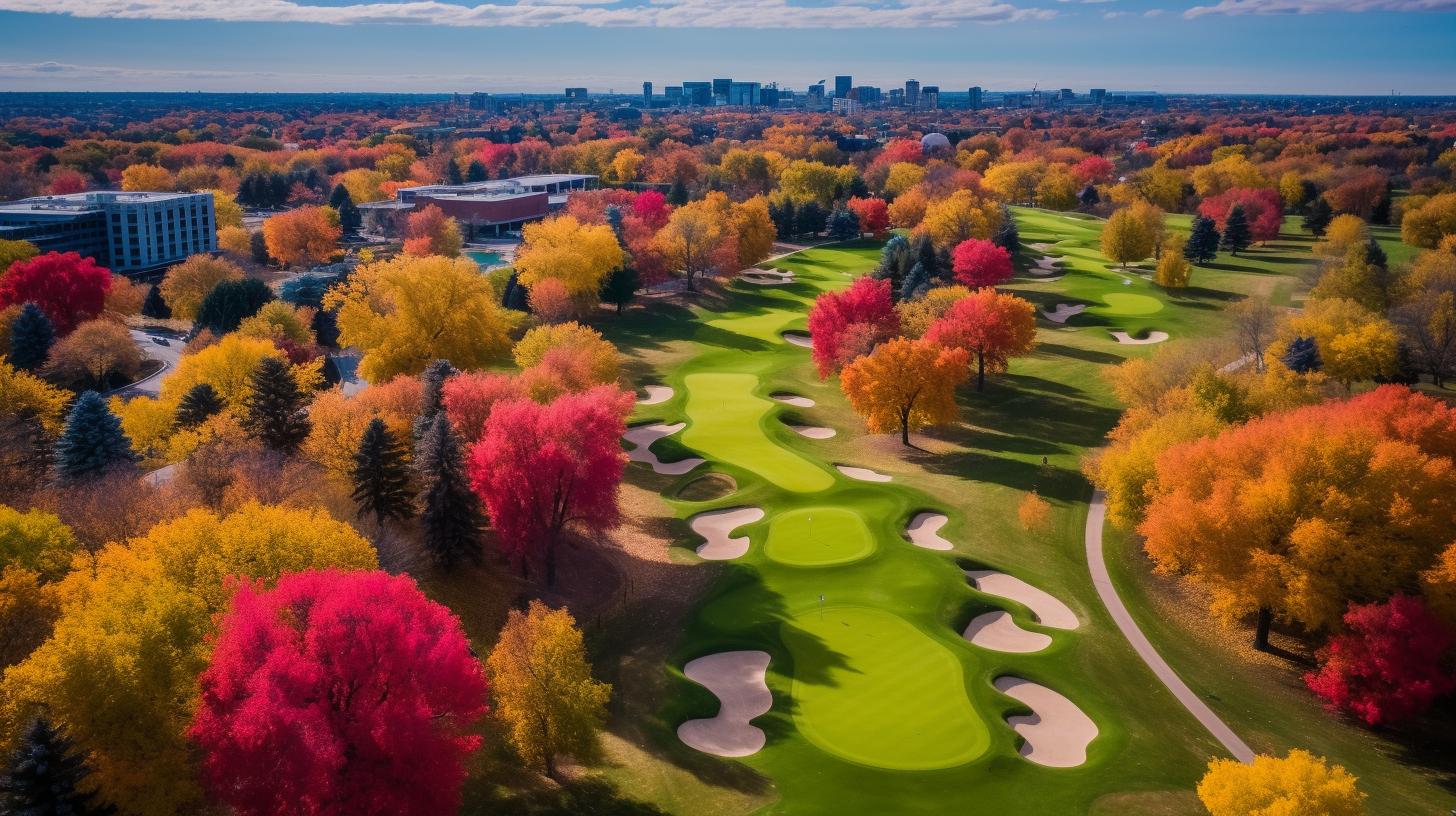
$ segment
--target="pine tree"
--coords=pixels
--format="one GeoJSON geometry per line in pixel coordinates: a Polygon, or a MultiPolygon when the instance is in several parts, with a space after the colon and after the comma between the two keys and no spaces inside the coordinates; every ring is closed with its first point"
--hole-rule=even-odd
{"type": "Polygon", "coordinates": [[[1320,370],[1323,365],[1314,337],[1296,337],[1288,346],[1281,360],[1285,366],[1296,373],[1304,374],[1320,370]]]}
{"type": "Polygon", "coordinates": [[[1316,195],[1313,199],[1303,220],[1303,227],[1317,237],[1323,236],[1326,229],[1333,218],[1333,210],[1323,196],[1316,195]]]}
{"type": "Polygon", "coordinates": [[[438,359],[431,362],[421,374],[422,387],[420,412],[413,425],[413,436],[416,444],[433,425],[435,418],[443,413],[443,388],[446,380],[460,372],[448,360],[438,359]]]}
{"type": "Polygon", "coordinates": [[[1001,210],[1001,224],[992,239],[993,243],[1001,247],[1014,256],[1018,253],[1021,247],[1018,230],[1015,218],[1009,207],[1003,206],[1001,210]]]}
{"type": "Polygon", "coordinates": [[[329,205],[338,212],[340,225],[345,233],[351,234],[356,232],[362,224],[362,217],[348,189],[342,184],[337,184],[331,193],[329,205]]]}
{"type": "Polygon", "coordinates": [[[261,230],[250,233],[250,254],[253,261],[258,264],[265,265],[269,263],[271,259],[268,253],[266,245],[266,240],[261,230]]]}
{"type": "Polygon", "coordinates": [[[1392,186],[1387,180],[1383,194],[1372,209],[1370,223],[1384,225],[1390,224],[1392,205],[1392,186]]]}
{"type": "Polygon", "coordinates": [[[404,448],[380,418],[376,417],[367,426],[354,457],[354,465],[351,476],[354,487],[352,498],[358,505],[360,514],[372,514],[381,530],[387,518],[404,519],[412,515],[414,494],[404,448]]]}
{"type": "Polygon", "coordinates": [[[603,301],[615,305],[619,314],[624,310],[625,306],[634,300],[637,292],[641,287],[641,279],[634,267],[623,265],[613,270],[603,283],[600,295],[603,301]]]}
{"type": "Polygon", "coordinates": [[[687,189],[684,183],[680,180],[675,180],[670,187],[666,199],[667,203],[676,206],[681,206],[689,202],[689,197],[687,189]]]}
{"type": "Polygon", "coordinates": [[[792,200],[785,198],[781,204],[770,204],[770,216],[774,223],[777,235],[785,237],[789,237],[795,234],[797,226],[795,207],[792,200]]]}
{"type": "Polygon", "coordinates": [[[199,425],[220,412],[224,407],[221,399],[211,384],[203,382],[193,386],[181,398],[175,412],[175,421],[179,428],[191,428],[199,425]]]}
{"type": "Polygon", "coordinates": [[[220,336],[237,329],[243,320],[255,314],[264,305],[274,299],[273,291],[260,280],[248,278],[241,280],[220,282],[205,296],[198,309],[195,325],[199,328],[205,328],[220,336]]]}
{"type": "Polygon", "coordinates": [[[1100,203],[1100,196],[1095,186],[1089,183],[1078,195],[1078,199],[1081,207],[1085,209],[1090,209],[1100,203]]]}
{"type": "Polygon", "coordinates": [[[421,485],[421,518],[424,546],[438,566],[450,569],[463,562],[479,563],[481,559],[480,531],[484,522],[478,498],[469,485],[458,440],[447,418],[441,413],[417,446],[415,466],[421,485]]]}
{"type": "Polygon", "coordinates": [[[484,165],[479,160],[472,160],[467,167],[466,175],[465,179],[467,183],[475,183],[485,181],[489,178],[488,173],[484,165]]]}
{"type": "Polygon", "coordinates": [[[614,204],[606,205],[603,212],[606,224],[611,228],[619,244],[623,244],[623,237],[622,233],[624,221],[624,217],[621,208],[614,204]]]}
{"type": "Polygon", "coordinates": [[[1203,216],[1197,216],[1193,222],[1189,237],[1184,246],[1184,255],[1186,259],[1195,264],[1205,264],[1215,258],[1220,240],[1220,235],[1213,219],[1203,216]]]}
{"type": "Polygon", "coordinates": [[[516,273],[513,270],[508,279],[502,295],[502,306],[511,310],[524,312],[529,310],[528,293],[526,287],[520,284],[516,273]]]}
{"type": "Polygon", "coordinates": [[[827,214],[824,208],[815,201],[808,201],[799,207],[796,217],[796,234],[815,236],[821,230],[825,228],[827,220],[827,214]]]}
{"type": "Polygon", "coordinates": [[[826,227],[829,237],[838,240],[847,240],[858,237],[860,233],[860,226],[858,218],[854,213],[845,208],[837,207],[831,214],[827,220],[826,227]]]}
{"type": "Polygon", "coordinates": [[[1388,269],[1388,257],[1384,250],[1374,238],[1369,238],[1365,250],[1365,261],[1369,265],[1383,269],[1388,269]]]}
{"type": "Polygon", "coordinates": [[[123,431],[119,420],[109,409],[103,398],[95,392],[87,391],[78,398],[68,414],[65,427],[55,446],[55,467],[61,482],[74,483],[102,474],[114,468],[133,465],[135,460],[130,441],[123,431]]]}
{"type": "Polygon", "coordinates": [[[270,356],[263,359],[250,378],[251,391],[245,401],[244,427],[268,447],[279,452],[290,453],[297,449],[310,430],[310,424],[305,413],[305,400],[287,364],[282,359],[270,356]]]}
{"type": "Polygon", "coordinates": [[[171,317],[171,309],[161,294],[158,284],[153,284],[149,289],[142,306],[141,312],[143,316],[154,319],[165,320],[171,317]]]}
{"type": "Polygon", "coordinates": [[[1228,213],[1221,241],[1221,247],[1235,256],[1241,251],[1247,248],[1252,242],[1252,237],[1245,213],[1242,205],[1235,204],[1228,213]]]}
{"type": "Polygon", "coordinates": [[[52,323],[40,308],[33,303],[26,302],[11,325],[9,360],[14,367],[29,371],[38,370],[46,361],[54,341],[54,329],[52,323]]]}
{"type": "Polygon", "coordinates": [[[111,816],[116,808],[98,801],[96,792],[83,792],[79,789],[92,771],[83,755],[73,749],[72,742],[42,716],[32,723],[13,757],[9,772],[0,782],[0,812],[17,816],[111,816]]]}
{"type": "Polygon", "coordinates": [[[927,281],[939,277],[943,269],[942,259],[933,243],[928,236],[922,235],[916,237],[911,247],[913,258],[906,261],[909,265],[907,269],[907,274],[913,274],[913,268],[916,263],[923,267],[927,281]]]}
{"type": "Polygon", "coordinates": [[[446,163],[446,179],[448,184],[453,185],[459,185],[464,183],[464,177],[460,169],[458,162],[452,157],[446,163]]]}
{"type": "Polygon", "coordinates": [[[325,354],[321,372],[326,386],[331,387],[342,382],[343,376],[333,355],[325,354]]]}
{"type": "Polygon", "coordinates": [[[906,277],[913,262],[908,241],[903,235],[895,235],[883,246],[879,265],[872,275],[877,279],[889,281],[892,298],[899,298],[906,277]]]}
{"type": "Polygon", "coordinates": [[[922,263],[917,261],[913,266],[909,274],[904,277],[899,294],[899,300],[903,302],[912,300],[924,294],[929,287],[929,277],[922,263]]]}

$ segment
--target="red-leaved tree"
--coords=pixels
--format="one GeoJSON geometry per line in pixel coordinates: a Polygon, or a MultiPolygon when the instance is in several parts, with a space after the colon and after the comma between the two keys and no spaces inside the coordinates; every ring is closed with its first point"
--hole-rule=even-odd
{"type": "Polygon", "coordinates": [[[878,198],[869,198],[851,197],[848,202],[847,206],[857,217],[862,231],[878,234],[884,232],[889,226],[888,204],[885,200],[878,198]]]}
{"type": "Polygon", "coordinates": [[[664,194],[655,190],[647,190],[637,195],[632,203],[631,214],[642,220],[644,224],[654,231],[662,228],[667,222],[671,214],[672,207],[666,202],[664,194]]]}
{"type": "Polygon", "coordinates": [[[1270,188],[1236,188],[1203,200],[1198,207],[1199,213],[1215,221],[1220,231],[1225,228],[1227,216],[1235,205],[1242,205],[1254,242],[1264,242],[1277,238],[1283,217],[1283,203],[1278,191],[1270,188]]]}
{"type": "Polygon", "coordinates": [[[957,244],[952,253],[952,268],[957,281],[972,288],[1000,285],[1011,279],[1014,273],[1010,254],[1003,248],[988,240],[972,238],[957,244]]]}
{"type": "Polygon", "coordinates": [[[523,398],[524,392],[519,378],[504,373],[463,372],[447,379],[442,387],[442,401],[447,417],[465,444],[473,443],[483,434],[486,422],[494,406],[507,400],[523,398]]]}
{"type": "Polygon", "coordinates": [[[1347,631],[1332,638],[1320,654],[1320,671],[1305,674],[1307,687],[1324,699],[1329,709],[1350,712],[1370,725],[1394,724],[1424,714],[1437,699],[1456,690],[1456,668],[1452,664],[1456,634],[1426,607],[1419,598],[1398,594],[1381,604],[1351,605],[1343,618],[1347,631]]]}
{"type": "Polygon", "coordinates": [[[77,325],[100,315],[105,306],[105,298],[111,287],[111,272],[91,259],[74,252],[61,253],[51,252],[12,265],[0,278],[0,308],[28,302],[35,303],[50,320],[57,336],[69,334],[77,325]]]}
{"type": "Polygon", "coordinates": [[[1092,184],[1105,183],[1111,180],[1114,167],[1112,162],[1101,156],[1092,155],[1085,158],[1072,167],[1073,173],[1083,184],[1092,184]]]}
{"type": "Polygon", "coordinates": [[[986,372],[1006,372],[1010,357],[1023,355],[1030,352],[1035,342],[1035,312],[1031,303],[1017,296],[998,293],[990,287],[981,289],[958,301],[927,330],[926,339],[943,347],[965,349],[976,362],[977,374],[976,391],[983,390],[986,372]]]}
{"type": "Polygon", "coordinates": [[[890,281],[861,277],[846,290],[822,294],[816,299],[807,319],[812,341],[812,355],[822,379],[827,377],[860,355],[868,352],[875,344],[899,335],[899,319],[890,293],[890,281]],[[851,337],[855,342],[846,344],[851,337]]]}
{"type": "Polygon", "coordinates": [[[210,665],[201,677],[201,699],[189,734],[202,751],[204,780],[214,797],[242,816],[416,814],[424,816],[458,811],[466,758],[481,745],[471,726],[485,713],[486,682],[480,662],[473,657],[458,619],[446,608],[426,598],[408,576],[330,570],[284,575],[271,592],[247,584],[239,589],[221,623],[210,665]]]}
{"type": "Polygon", "coordinates": [[[471,447],[467,468],[473,487],[485,505],[504,551],[522,570],[541,569],[549,587],[555,584],[558,545],[569,526],[588,534],[601,533],[619,524],[618,489],[627,460],[618,441],[625,431],[625,418],[633,410],[633,396],[613,386],[601,386],[579,393],[566,393],[545,405],[521,398],[497,403],[490,412],[482,437],[471,447]]]}

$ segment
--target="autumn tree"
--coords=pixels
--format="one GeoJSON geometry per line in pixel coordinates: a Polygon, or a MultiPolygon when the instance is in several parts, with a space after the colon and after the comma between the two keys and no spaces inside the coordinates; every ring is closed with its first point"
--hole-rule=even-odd
{"type": "Polygon", "coordinates": [[[1414,246],[1429,249],[1436,248],[1446,236],[1456,234],[1456,192],[1448,192],[1435,195],[1418,206],[1409,208],[1404,213],[1401,223],[1401,241],[1414,246]]]}
{"type": "Polygon", "coordinates": [[[1279,359],[1295,337],[1313,337],[1326,375],[1349,388],[1352,384],[1391,374],[1395,371],[1399,341],[1398,330],[1386,319],[1373,313],[1351,300],[1340,298],[1310,300],[1301,314],[1290,316],[1278,328],[1275,341],[1266,351],[1266,359],[1279,359]]]}
{"type": "Polygon", "coordinates": [[[52,348],[45,370],[47,377],[56,382],[68,385],[78,390],[93,388],[105,389],[135,380],[142,366],[142,355],[125,325],[104,318],[84,322],[52,348]]]}
{"type": "Polygon", "coordinates": [[[1035,311],[1031,303],[1014,295],[998,293],[993,289],[984,288],[956,301],[927,331],[925,337],[931,343],[944,347],[964,350],[975,362],[977,391],[984,390],[985,374],[1006,372],[1011,358],[1029,353],[1035,342],[1035,311]]]}
{"type": "Polygon", "coordinates": [[[959,190],[946,197],[927,204],[918,228],[932,240],[937,247],[948,249],[973,238],[991,239],[1000,228],[1002,216],[1000,206],[993,200],[979,198],[969,190],[959,190]]]}
{"type": "Polygon", "coordinates": [[[338,244],[342,231],[338,213],[329,207],[319,206],[305,206],[269,217],[263,224],[263,234],[269,256],[285,266],[329,262],[338,252],[338,244]]]}
{"type": "Polygon", "coordinates": [[[1295,748],[1283,759],[1267,755],[1256,756],[1252,763],[1246,764],[1231,759],[1213,759],[1197,787],[1198,797],[1211,816],[1277,816],[1281,814],[1319,814],[1323,816],[1365,816],[1364,794],[1358,790],[1355,778],[1341,766],[1328,764],[1326,760],[1295,748]]]}
{"type": "Polygon", "coordinates": [[[479,368],[499,359],[510,346],[508,331],[512,322],[495,298],[489,282],[470,259],[432,256],[420,258],[406,257],[360,266],[345,283],[330,290],[324,300],[325,309],[336,310],[341,345],[356,346],[365,353],[359,364],[360,374],[371,383],[380,383],[399,373],[419,373],[430,360],[447,359],[460,368],[479,368]]]}
{"type": "Polygon", "coordinates": [[[976,288],[999,285],[1010,280],[1014,274],[1010,253],[989,240],[979,239],[969,239],[956,245],[952,253],[953,270],[956,280],[967,287],[976,288]]]}
{"type": "Polygon", "coordinates": [[[134,192],[168,192],[173,189],[174,181],[172,174],[162,167],[150,164],[131,164],[123,170],[121,181],[123,191],[134,192]]]}
{"type": "Polygon", "coordinates": [[[576,321],[536,327],[527,332],[513,348],[512,354],[517,365],[524,370],[541,364],[554,349],[568,348],[580,352],[587,366],[588,382],[593,385],[616,383],[620,374],[621,356],[615,346],[603,338],[600,332],[576,321]]]}
{"type": "Polygon", "coordinates": [[[528,400],[511,400],[496,405],[491,411],[482,436],[471,449],[467,469],[473,487],[485,505],[507,555],[524,570],[540,570],[548,586],[555,586],[558,548],[568,527],[596,535],[616,526],[620,519],[617,491],[627,459],[618,441],[625,431],[625,418],[634,407],[631,394],[610,386],[599,386],[583,393],[566,393],[545,406],[528,400]]]}
{"type": "Polygon", "coordinates": [[[1125,267],[1130,262],[1142,261],[1153,253],[1154,241],[1145,221],[1137,216],[1132,207],[1125,207],[1114,212],[1103,226],[1101,234],[1101,251],[1108,259],[1125,267]]]}
{"type": "Polygon", "coordinates": [[[855,197],[848,200],[847,206],[858,218],[860,230],[880,236],[889,228],[889,220],[888,205],[884,199],[876,198],[861,198],[855,197]]]}
{"type": "Polygon", "coordinates": [[[581,635],[569,610],[549,608],[539,600],[533,600],[526,611],[512,610],[487,661],[498,714],[508,725],[511,744],[524,761],[556,779],[558,756],[569,755],[587,763],[599,755],[598,733],[605,723],[612,686],[593,679],[581,635]]]}
{"type": "Polygon", "coordinates": [[[523,231],[523,242],[515,257],[514,268],[522,284],[532,291],[539,282],[549,279],[558,280],[572,297],[582,305],[594,305],[604,282],[611,271],[625,262],[624,253],[611,228],[603,224],[583,224],[569,214],[526,225],[523,231]]]}
{"type": "Polygon", "coordinates": [[[1180,236],[1173,236],[1164,242],[1163,249],[1154,273],[1154,283],[1165,288],[1186,288],[1189,284],[1191,276],[1191,264],[1185,256],[1185,240],[1180,236]]]}
{"type": "Polygon", "coordinates": [[[1233,210],[1236,206],[1241,209],[1251,241],[1261,243],[1277,238],[1282,225],[1283,209],[1279,194],[1275,189],[1263,188],[1258,189],[1236,188],[1206,199],[1200,203],[1198,211],[1200,215],[1213,219],[1220,230],[1226,233],[1228,229],[1228,221],[1233,215],[1233,210]]]}
{"type": "Polygon", "coordinates": [[[964,349],[941,347],[929,341],[896,338],[876,347],[873,352],[850,363],[841,373],[841,386],[852,407],[864,420],[873,433],[900,432],[902,444],[909,446],[909,431],[926,426],[950,421],[956,414],[954,388],[965,379],[968,355],[964,349]]]}
{"type": "Polygon", "coordinates": [[[221,282],[242,280],[244,276],[243,270],[231,261],[206,255],[194,255],[168,270],[160,286],[160,294],[170,308],[172,317],[183,320],[195,320],[202,301],[221,282]]]}
{"type": "Polygon", "coordinates": [[[732,238],[723,210],[717,203],[704,199],[677,207],[654,239],[654,246],[667,260],[670,268],[682,275],[690,290],[695,290],[697,279],[723,270],[726,263],[737,264],[737,250],[728,239],[732,238]],[[731,257],[726,254],[726,249],[733,249],[731,257]]]}
{"type": "Polygon", "coordinates": [[[207,789],[236,813],[263,816],[284,812],[308,814],[357,813],[439,814],[459,810],[466,761],[482,742],[472,727],[485,713],[486,682],[457,619],[447,608],[428,599],[408,576],[329,570],[285,575],[270,592],[241,585],[221,622],[210,665],[202,675],[199,708],[188,733],[203,751],[202,772],[207,789]]]}
{"type": "Polygon", "coordinates": [[[821,294],[815,301],[809,313],[808,324],[812,345],[812,355],[822,379],[857,358],[868,353],[878,344],[894,337],[899,333],[899,319],[891,296],[890,281],[863,277],[858,279],[846,290],[821,294]]]}
{"type": "Polygon", "coordinates": [[[1456,670],[1449,665],[1456,639],[1456,630],[1432,614],[1418,598],[1399,593],[1383,603],[1352,604],[1343,617],[1345,631],[1332,638],[1319,654],[1319,670],[1305,675],[1305,682],[1333,710],[1350,712],[1371,726],[1397,724],[1425,714],[1436,700],[1456,690],[1456,670]]]}
{"type": "Polygon", "coordinates": [[[112,286],[112,276],[109,270],[96,264],[92,259],[73,252],[51,252],[28,259],[15,262],[0,277],[0,308],[33,302],[50,321],[57,337],[63,337],[84,321],[96,318],[104,311],[107,294],[112,286]]]}
{"type": "Polygon", "coordinates": [[[423,208],[410,214],[408,218],[403,250],[407,254],[416,256],[437,255],[456,257],[460,255],[463,240],[458,222],[445,214],[436,204],[430,204],[423,208]]]}
{"type": "Polygon", "coordinates": [[[1407,280],[1408,291],[1391,312],[1390,317],[1415,355],[1418,363],[1438,387],[1442,387],[1456,364],[1456,253],[1426,252],[1416,258],[1407,280]]]}
{"type": "Polygon", "coordinates": [[[110,816],[116,812],[115,808],[99,800],[95,791],[86,790],[92,771],[84,754],[77,749],[67,735],[54,727],[44,716],[39,716],[29,725],[8,766],[8,771],[0,780],[0,804],[7,813],[41,816],[45,814],[66,814],[70,816],[110,816]]]}

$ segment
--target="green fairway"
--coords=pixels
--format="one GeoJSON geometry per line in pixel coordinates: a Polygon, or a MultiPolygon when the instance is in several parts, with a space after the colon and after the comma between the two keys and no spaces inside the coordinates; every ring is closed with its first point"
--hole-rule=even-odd
{"type": "Polygon", "coordinates": [[[784,638],[794,659],[796,671],[792,691],[796,705],[794,719],[801,732],[822,749],[859,763],[896,770],[928,770],[957,766],[977,758],[989,748],[988,728],[967,699],[962,667],[951,652],[898,617],[882,610],[859,606],[836,606],[802,613],[784,625],[784,638]],[[844,663],[827,666],[813,664],[828,655],[840,657],[844,663]]]}
{"type": "Polygon", "coordinates": [[[1164,308],[1162,302],[1151,296],[1115,292],[1103,295],[1102,299],[1108,305],[1095,309],[1109,315],[1126,316],[1153,314],[1160,311],[1164,308]]]}
{"type": "Polygon", "coordinates": [[[875,543],[862,517],[856,512],[840,508],[819,506],[802,508],[775,515],[770,522],[765,551],[768,557],[780,563],[799,566],[829,566],[848,563],[867,557],[875,551],[875,543]]]}
{"type": "Polygon", "coordinates": [[[816,492],[830,487],[835,480],[829,473],[793,452],[775,444],[765,436],[762,426],[765,417],[774,404],[769,400],[754,394],[759,379],[751,374],[705,373],[689,375],[683,382],[688,392],[686,412],[692,424],[683,434],[683,443],[709,458],[737,465],[757,474],[783,489],[798,492],[816,492]]]}

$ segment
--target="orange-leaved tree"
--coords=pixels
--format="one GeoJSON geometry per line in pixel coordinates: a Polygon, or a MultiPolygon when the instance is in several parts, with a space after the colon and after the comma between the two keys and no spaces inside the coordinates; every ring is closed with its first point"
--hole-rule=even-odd
{"type": "Polygon", "coordinates": [[[320,206],[306,206],[270,217],[263,223],[263,233],[268,253],[272,258],[285,265],[321,263],[331,260],[338,253],[338,244],[342,231],[338,214],[332,208],[320,206]]]}
{"type": "Polygon", "coordinates": [[[913,429],[949,421],[956,416],[955,387],[967,377],[968,354],[964,349],[942,347],[924,340],[897,338],[880,345],[870,354],[859,358],[842,370],[841,386],[855,411],[863,417],[872,433],[886,433],[899,428],[902,444],[909,445],[909,432],[913,429]]]}
{"type": "Polygon", "coordinates": [[[1035,313],[1031,303],[1017,296],[997,292],[988,286],[957,301],[927,330],[926,339],[937,345],[964,350],[976,360],[976,390],[983,391],[986,372],[998,373],[1007,371],[1010,358],[1030,353],[1035,341],[1035,313]]]}

